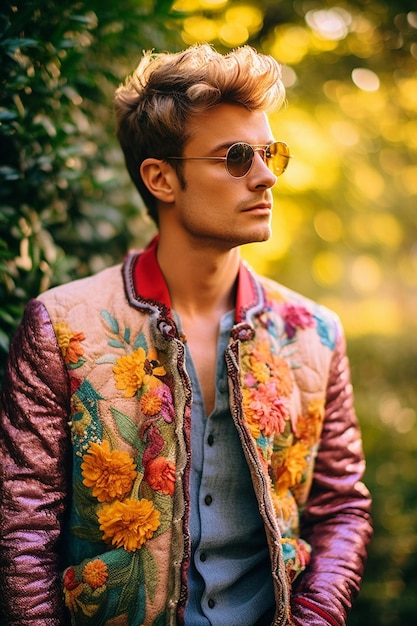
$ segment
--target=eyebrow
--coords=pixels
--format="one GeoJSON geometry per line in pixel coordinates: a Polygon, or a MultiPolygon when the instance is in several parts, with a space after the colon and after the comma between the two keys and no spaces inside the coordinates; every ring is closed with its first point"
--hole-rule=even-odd
{"type": "Polygon", "coordinates": [[[268,146],[275,142],[276,140],[277,139],[272,139],[265,143],[260,143],[252,144],[248,141],[246,141],[241,139],[239,140],[233,140],[224,142],[214,147],[210,152],[211,153],[217,152],[222,150],[226,150],[227,151],[232,145],[236,144],[243,143],[247,144],[251,146],[268,146]]]}

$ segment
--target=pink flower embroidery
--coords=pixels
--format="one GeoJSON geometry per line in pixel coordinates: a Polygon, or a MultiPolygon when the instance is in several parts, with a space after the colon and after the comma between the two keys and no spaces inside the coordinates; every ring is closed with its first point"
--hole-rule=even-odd
{"type": "Polygon", "coordinates": [[[296,332],[297,328],[305,329],[314,326],[314,319],[311,313],[303,306],[290,303],[284,303],[281,308],[281,313],[285,323],[285,331],[289,339],[293,338],[296,332]]]}
{"type": "Polygon", "coordinates": [[[266,436],[281,433],[285,426],[285,421],[288,416],[288,412],[286,404],[282,397],[278,397],[275,382],[261,383],[256,389],[244,390],[244,407],[249,426],[254,437],[258,438],[261,432],[266,436]]]}
{"type": "Polygon", "coordinates": [[[158,427],[152,424],[148,429],[147,434],[147,441],[146,448],[144,452],[142,461],[145,466],[152,459],[158,456],[162,450],[164,445],[164,440],[160,432],[158,427]]]}

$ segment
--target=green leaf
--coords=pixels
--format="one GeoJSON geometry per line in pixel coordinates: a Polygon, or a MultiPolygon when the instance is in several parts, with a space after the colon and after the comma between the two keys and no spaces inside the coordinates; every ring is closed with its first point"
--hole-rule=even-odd
{"type": "Polygon", "coordinates": [[[152,602],[154,601],[155,594],[156,588],[157,590],[158,577],[155,573],[157,572],[157,562],[155,558],[149,549],[143,546],[141,550],[141,554],[143,562],[144,577],[148,584],[146,589],[152,602]]]}
{"type": "Polygon", "coordinates": [[[140,444],[138,434],[138,427],[129,417],[113,407],[110,407],[117,426],[119,434],[122,438],[134,448],[138,448],[140,444]]]}
{"type": "Polygon", "coordinates": [[[143,566],[140,550],[132,553],[130,569],[127,575],[127,579],[121,590],[117,610],[118,614],[125,613],[133,614],[134,618],[134,623],[130,619],[130,623],[140,624],[144,621],[146,601],[145,603],[143,566]],[[140,601],[138,601],[138,593],[142,596],[140,601]],[[135,581],[135,584],[131,584],[131,581],[135,581]]]}
{"type": "Polygon", "coordinates": [[[97,527],[96,529],[83,526],[75,526],[70,528],[73,535],[81,539],[85,540],[89,542],[102,542],[102,537],[101,533],[97,527]]]}

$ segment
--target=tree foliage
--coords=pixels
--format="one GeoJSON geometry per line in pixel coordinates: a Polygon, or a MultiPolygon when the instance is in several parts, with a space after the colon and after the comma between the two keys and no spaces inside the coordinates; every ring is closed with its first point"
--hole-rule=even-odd
{"type": "Polygon", "coordinates": [[[415,592],[417,564],[416,502],[417,452],[416,405],[417,350],[415,305],[417,298],[417,10],[411,0],[175,0],[63,0],[5,0],[0,7],[0,375],[10,340],[27,300],[50,286],[89,274],[121,259],[128,246],[145,244],[153,229],[126,173],[113,130],[112,99],[115,88],[134,67],[144,49],[177,50],[196,41],[209,41],[222,51],[247,43],[275,56],[282,64],[289,105],[271,119],[276,136],[289,142],[294,158],[275,189],[274,235],[269,243],[246,247],[244,254],[255,268],[329,305],[339,313],[347,331],[358,414],[362,425],[368,462],[367,481],[374,495],[375,534],[363,588],[350,619],[349,625],[398,626],[411,622],[417,611],[415,592]]]}
{"type": "MultiPolygon", "coordinates": [[[[112,100],[114,89],[131,69],[144,48],[168,48],[173,46],[177,37],[168,13],[170,2],[147,3],[125,2],[115,5],[107,0],[85,2],[69,1],[62,4],[51,0],[27,1],[8,3],[0,9],[0,93],[1,97],[0,120],[0,201],[1,205],[0,224],[0,349],[3,363],[10,336],[20,319],[23,307],[27,300],[52,285],[90,273],[105,264],[120,259],[128,244],[129,232],[141,214],[140,199],[132,200],[133,191],[129,186],[114,139],[112,112],[112,100]]],[[[145,223],[140,227],[145,231],[150,227],[145,223]]]]}

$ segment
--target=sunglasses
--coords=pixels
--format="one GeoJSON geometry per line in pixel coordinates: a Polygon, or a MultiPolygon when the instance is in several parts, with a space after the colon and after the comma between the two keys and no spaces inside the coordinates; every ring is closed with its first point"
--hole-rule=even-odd
{"type": "Polygon", "coordinates": [[[202,160],[225,161],[225,166],[229,175],[234,178],[242,178],[248,174],[253,164],[256,151],[261,153],[263,160],[268,166],[271,171],[277,176],[282,175],[285,171],[291,157],[288,145],[281,141],[277,141],[265,146],[251,145],[243,142],[239,142],[234,144],[229,147],[224,157],[165,157],[165,160],[202,160]]]}

